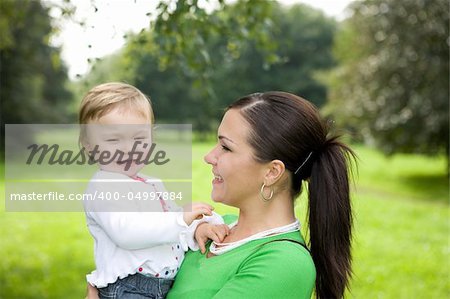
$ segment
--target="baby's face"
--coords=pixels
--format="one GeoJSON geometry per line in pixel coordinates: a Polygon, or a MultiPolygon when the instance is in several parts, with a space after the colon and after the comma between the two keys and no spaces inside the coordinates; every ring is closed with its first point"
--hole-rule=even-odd
{"type": "Polygon", "coordinates": [[[87,136],[85,146],[88,151],[93,153],[95,159],[101,170],[121,173],[128,176],[134,176],[145,166],[144,161],[151,147],[152,142],[151,129],[151,121],[138,113],[131,111],[123,111],[115,109],[95,121],[90,121],[87,126],[87,136]]]}

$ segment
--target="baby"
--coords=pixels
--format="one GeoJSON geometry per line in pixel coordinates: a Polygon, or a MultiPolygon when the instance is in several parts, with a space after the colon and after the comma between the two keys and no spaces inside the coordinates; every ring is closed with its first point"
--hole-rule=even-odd
{"type": "MultiPolygon", "coordinates": [[[[146,165],[133,155],[138,152],[140,157],[145,157],[152,143],[151,128],[154,118],[150,100],[143,93],[133,86],[122,83],[106,83],[97,86],[90,90],[82,101],[79,113],[79,121],[81,125],[80,142],[89,155],[90,160],[97,162],[99,169],[89,183],[85,192],[98,200],[85,201],[84,205],[88,228],[95,241],[95,255],[96,270],[86,276],[91,290],[96,286],[100,298],[164,298],[169,290],[184,257],[184,252],[189,249],[198,250],[198,245],[194,239],[195,230],[199,223],[207,221],[211,224],[222,224],[221,216],[204,217],[200,220],[194,220],[206,215],[212,215],[212,207],[202,203],[193,204],[183,212],[182,208],[160,197],[152,201],[129,201],[130,195],[147,192],[154,194],[162,194],[166,191],[162,182],[155,178],[144,177],[138,172],[146,165]],[[119,200],[126,195],[127,201],[119,200]]],[[[198,236],[202,250],[205,239],[212,238],[218,241],[225,236],[227,228],[206,230],[204,235],[198,236]]]]}

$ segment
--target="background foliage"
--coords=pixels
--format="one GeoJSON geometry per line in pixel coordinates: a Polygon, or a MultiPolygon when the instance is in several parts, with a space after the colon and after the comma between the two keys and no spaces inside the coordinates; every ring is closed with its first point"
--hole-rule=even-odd
{"type": "MultiPolygon", "coordinates": [[[[360,170],[355,189],[356,236],[354,245],[355,273],[350,298],[444,298],[449,296],[449,179],[448,175],[449,125],[449,8],[445,0],[366,0],[353,2],[348,9],[348,17],[341,21],[325,16],[321,11],[305,5],[283,6],[274,1],[239,0],[231,3],[221,0],[208,0],[216,5],[216,10],[208,10],[195,0],[160,1],[151,25],[137,33],[129,33],[124,48],[102,59],[91,59],[91,72],[72,81],[68,80],[66,67],[60,56],[60,49],[48,42],[58,30],[58,21],[49,16],[49,8],[59,10],[61,18],[71,20],[75,1],[62,1],[58,4],[33,0],[11,1],[0,1],[0,75],[1,127],[3,133],[5,123],[46,123],[75,122],[78,105],[85,92],[96,84],[108,81],[123,81],[133,84],[151,96],[158,122],[194,124],[195,136],[205,140],[214,135],[224,107],[240,96],[255,92],[278,89],[292,92],[302,96],[319,106],[325,114],[348,132],[360,158],[360,170]]],[[[84,291],[84,275],[93,269],[92,241],[85,227],[84,215],[73,213],[11,213],[0,210],[0,298],[80,298],[84,291]]],[[[195,144],[193,154],[193,198],[207,202],[210,188],[210,170],[201,158],[213,144],[209,141],[195,144]]],[[[305,219],[305,199],[300,199],[296,212],[300,219],[305,219]]],[[[217,205],[218,212],[228,213],[237,211],[217,205]]],[[[3,207],[4,184],[2,179],[0,202],[3,207]]]]}
{"type": "Polygon", "coordinates": [[[360,133],[365,142],[375,145],[389,155],[395,152],[414,152],[432,154],[445,152],[448,157],[449,149],[449,12],[448,1],[443,0],[431,1],[407,0],[401,1],[389,0],[355,1],[351,6],[352,16],[343,22],[337,35],[334,50],[339,64],[329,79],[330,83],[329,111],[338,119],[360,133]]]}
{"type": "Polygon", "coordinates": [[[271,2],[259,1],[255,8],[245,1],[207,15],[201,15],[202,21],[208,25],[201,26],[197,23],[185,26],[194,16],[179,16],[180,12],[159,32],[152,29],[142,31],[136,35],[129,35],[127,44],[122,51],[93,65],[93,71],[83,80],[88,87],[100,82],[115,80],[125,80],[151,95],[159,121],[186,122],[193,123],[196,131],[209,132],[215,127],[223,109],[234,99],[253,92],[281,89],[302,95],[320,106],[324,104],[326,97],[326,86],[314,78],[314,72],[328,69],[335,64],[331,51],[336,22],[319,11],[303,5],[286,8],[271,2]],[[238,19],[251,17],[268,24],[263,31],[264,35],[257,35],[252,23],[241,26],[227,20],[242,13],[238,19]],[[181,41],[167,50],[168,44],[171,39],[181,41]],[[201,45],[190,46],[198,38],[202,39],[201,45]],[[166,42],[161,42],[161,34],[168,35],[166,42]],[[170,33],[166,33],[171,22],[175,22],[170,33]],[[177,31],[179,27],[184,28],[181,32],[177,31]],[[182,34],[194,36],[188,38],[182,34]]]}
{"type": "MultiPolygon", "coordinates": [[[[53,31],[51,20],[48,14],[49,9],[45,7],[38,1],[0,1],[0,61],[1,132],[4,133],[4,124],[27,123],[53,123],[66,122],[69,116],[75,112],[68,109],[70,103],[74,100],[66,85],[67,79],[67,69],[60,57],[60,49],[50,46],[49,40],[53,31]]],[[[4,149],[4,138],[0,139],[0,149],[4,149]]]]}

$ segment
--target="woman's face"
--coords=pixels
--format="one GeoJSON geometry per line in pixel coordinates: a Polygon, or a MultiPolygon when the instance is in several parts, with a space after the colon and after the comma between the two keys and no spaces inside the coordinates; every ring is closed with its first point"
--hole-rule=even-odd
{"type": "Polygon", "coordinates": [[[205,161],[212,166],[212,170],[214,177],[212,183],[213,187],[211,196],[213,201],[241,208],[243,204],[252,202],[248,200],[254,198],[259,198],[259,191],[263,182],[265,172],[267,168],[263,164],[256,161],[254,157],[253,150],[247,140],[250,133],[250,126],[241,115],[238,109],[231,109],[225,113],[218,130],[218,142],[214,148],[205,156],[205,161]]]}

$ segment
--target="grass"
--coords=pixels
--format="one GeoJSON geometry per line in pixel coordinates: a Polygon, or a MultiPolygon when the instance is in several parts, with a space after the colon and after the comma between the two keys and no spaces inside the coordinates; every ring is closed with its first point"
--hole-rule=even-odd
{"type": "Polygon", "coordinates": [[[355,276],[352,286],[354,298],[445,298],[449,296],[448,270],[448,207],[436,205],[431,205],[425,202],[400,201],[393,198],[381,199],[372,195],[358,195],[354,204],[356,212],[356,229],[354,249],[354,270],[355,276]]]}
{"type": "MultiPolygon", "coordinates": [[[[354,276],[350,298],[450,298],[449,272],[449,198],[448,179],[445,172],[446,164],[444,157],[431,158],[418,155],[396,155],[388,159],[372,149],[356,146],[356,151],[360,157],[359,174],[356,179],[353,203],[355,214],[354,261],[354,276]]],[[[2,194],[0,218],[0,298],[82,298],[85,290],[85,274],[93,269],[93,242],[86,228],[83,213],[12,213],[3,211],[4,199],[2,194]]],[[[210,183],[212,178],[210,167],[201,160],[213,144],[197,144],[193,147],[193,199],[209,202],[210,183]]],[[[298,202],[297,213],[301,221],[305,218],[305,201],[302,197],[298,202]]],[[[215,206],[218,213],[237,213],[235,209],[223,206],[215,206]]],[[[0,186],[4,195],[3,179],[0,186]]]]}

